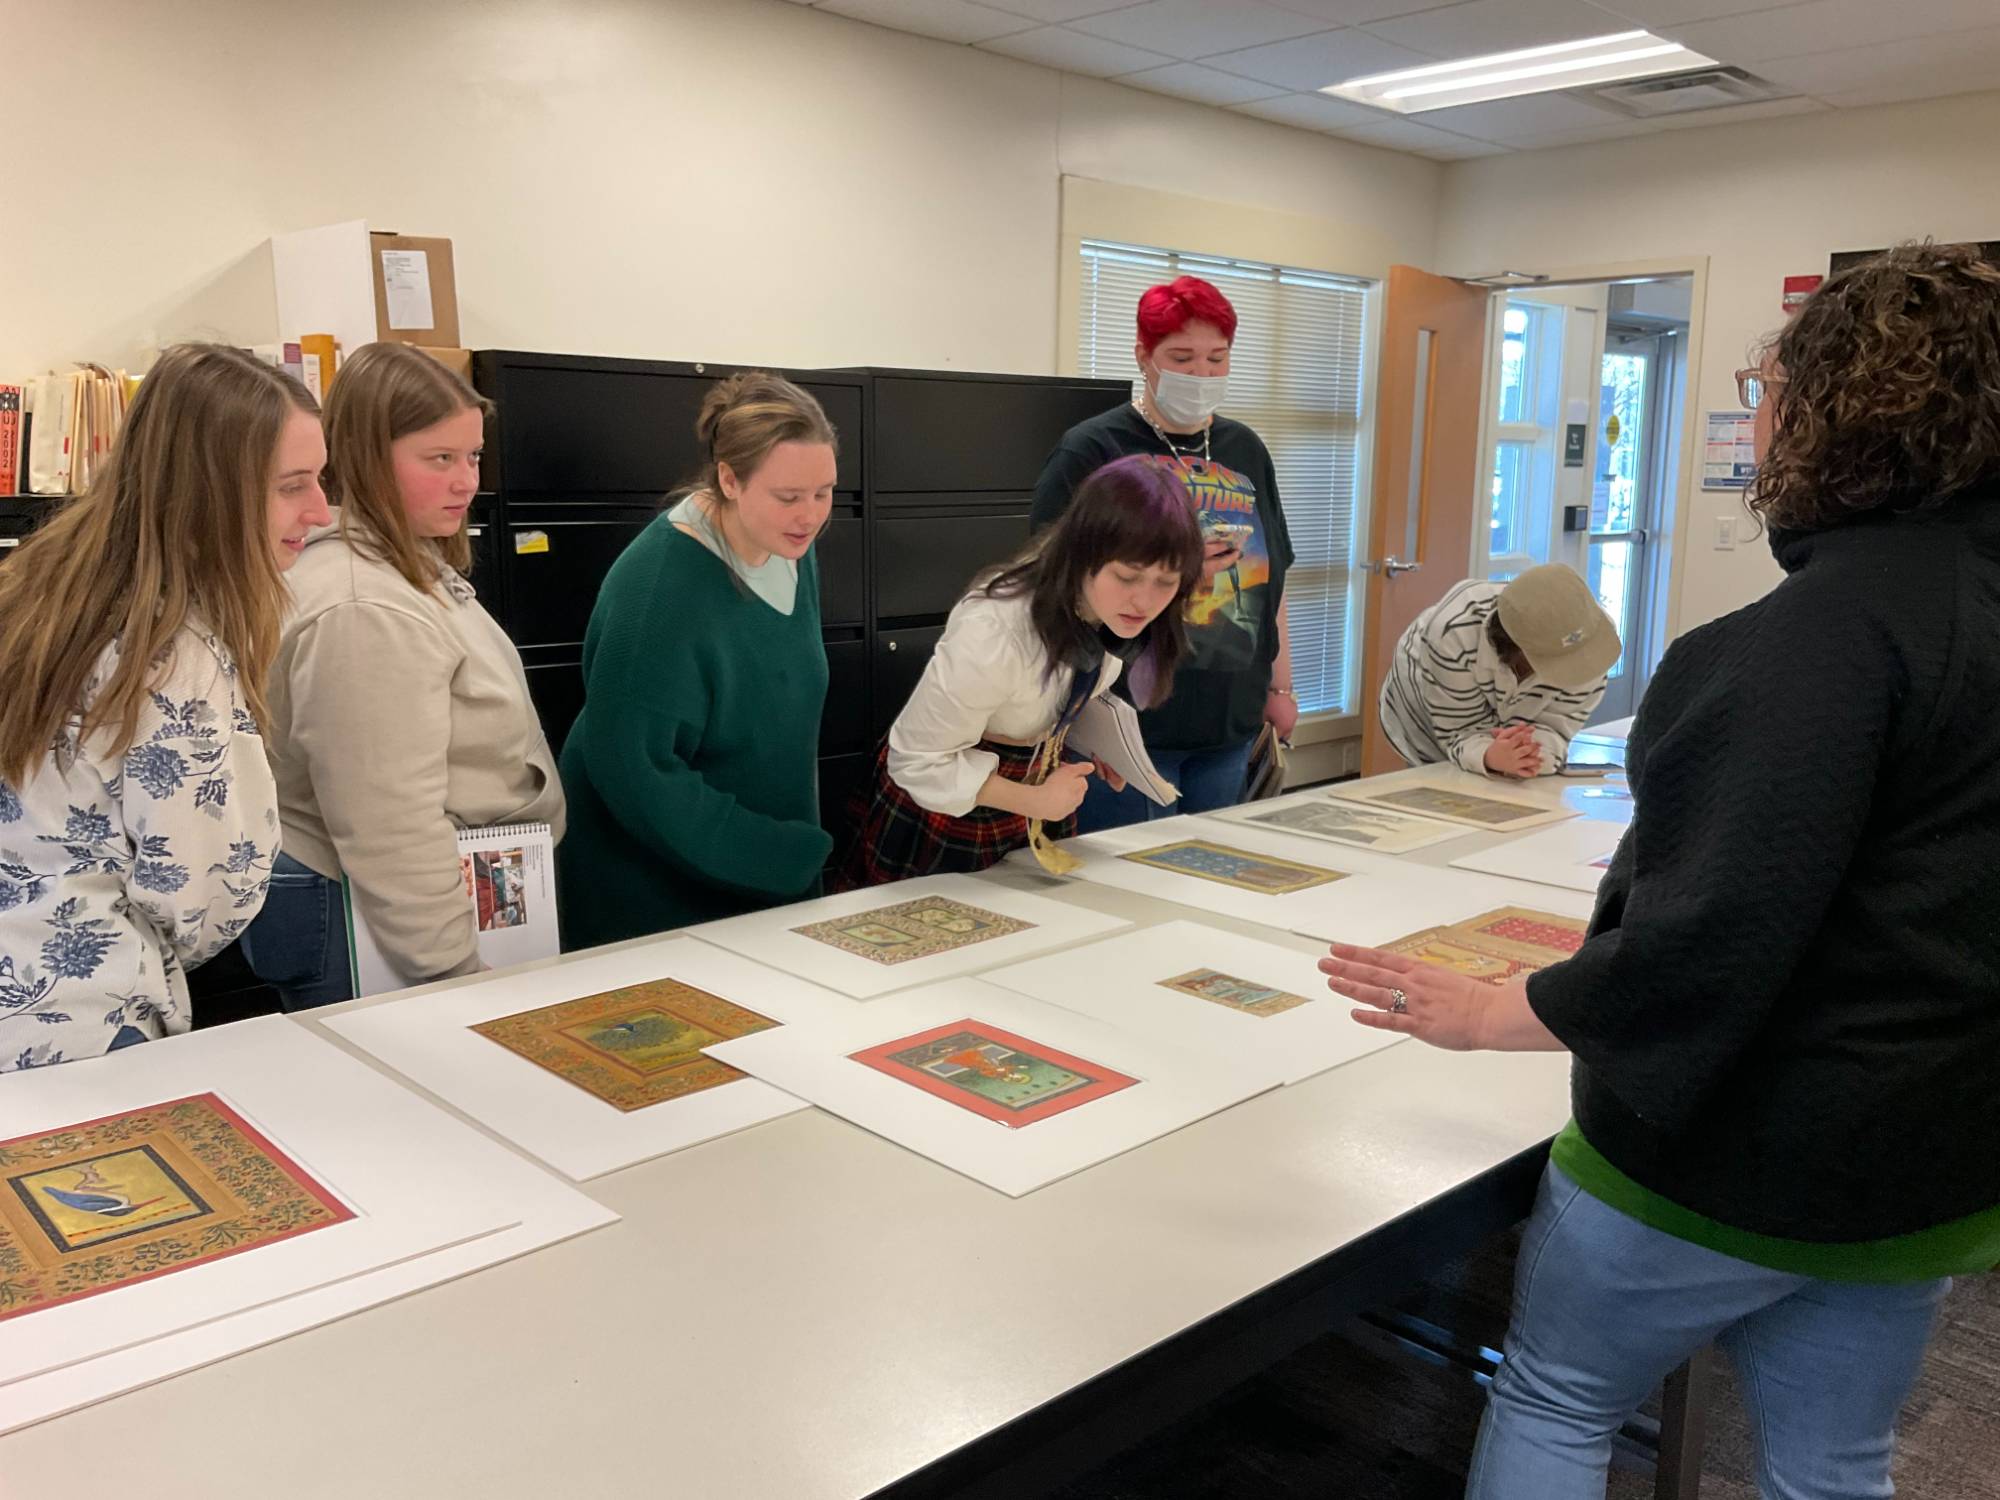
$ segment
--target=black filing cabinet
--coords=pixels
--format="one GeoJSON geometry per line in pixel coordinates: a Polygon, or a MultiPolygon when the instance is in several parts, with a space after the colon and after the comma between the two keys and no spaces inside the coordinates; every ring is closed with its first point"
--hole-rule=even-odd
{"type": "Polygon", "coordinates": [[[950,610],[976,575],[1016,554],[1028,540],[1032,493],[1048,455],[1069,428],[1130,398],[1128,382],[873,368],[869,489],[876,577],[871,621],[875,674],[874,725],[877,736],[887,730],[921,676],[950,610]]]}

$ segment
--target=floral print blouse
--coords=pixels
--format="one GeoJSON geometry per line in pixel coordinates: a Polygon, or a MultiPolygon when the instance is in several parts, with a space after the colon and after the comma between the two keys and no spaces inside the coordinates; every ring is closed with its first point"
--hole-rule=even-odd
{"type": "MultiPolygon", "coordinates": [[[[23,786],[0,780],[0,1071],[92,1057],[134,1043],[188,1030],[192,1014],[185,974],[232,942],[261,908],[278,842],[275,787],[258,726],[244,707],[234,663],[219,640],[191,621],[163,652],[130,749],[120,758],[80,742],[78,716],[23,786]]],[[[92,698],[116,668],[120,647],[114,642],[97,662],[85,696],[92,698]]]]}

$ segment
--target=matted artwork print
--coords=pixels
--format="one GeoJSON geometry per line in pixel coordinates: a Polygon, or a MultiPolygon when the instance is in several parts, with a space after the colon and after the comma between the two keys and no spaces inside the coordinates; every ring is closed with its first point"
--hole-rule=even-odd
{"type": "Polygon", "coordinates": [[[1163,987],[1259,1018],[1271,1017],[1310,1003],[1312,997],[1302,996],[1223,973],[1213,969],[1204,968],[1156,982],[1163,987]]]}
{"type": "Polygon", "coordinates": [[[1501,827],[1546,814],[1547,809],[1430,786],[1410,786],[1372,795],[1370,801],[1396,806],[1417,814],[1427,814],[1490,826],[1501,827]]]}
{"type": "Polygon", "coordinates": [[[931,896],[790,929],[799,935],[885,966],[946,953],[977,943],[1032,929],[1036,924],[1000,915],[947,897],[931,896]]]}
{"type": "Polygon", "coordinates": [[[1024,1127],[1132,1086],[1140,1080],[970,1018],[909,1035],[850,1055],[851,1059],[992,1121],[1014,1128],[1024,1127]]]}
{"type": "Polygon", "coordinates": [[[1500,985],[1571,956],[1582,946],[1588,927],[1585,921],[1518,907],[1505,907],[1456,924],[1428,929],[1383,946],[1384,951],[1410,956],[1426,963],[1444,967],[1485,984],[1500,985]]]}
{"type": "Polygon", "coordinates": [[[1465,837],[1454,829],[1353,803],[1325,800],[1296,803],[1246,815],[1244,820],[1388,853],[1396,853],[1440,841],[1440,834],[1446,837],[1465,837]]]}
{"type": "Polygon", "coordinates": [[[744,1078],[740,1071],[702,1054],[705,1046],[772,1028],[774,1020],[669,977],[493,1019],[469,1028],[625,1113],[690,1095],[744,1078]]]}
{"type": "Polygon", "coordinates": [[[1251,853],[1199,839],[1181,841],[1120,856],[1125,860],[1262,894],[1283,895],[1345,879],[1344,873],[1282,859],[1251,853]]]}
{"type": "Polygon", "coordinates": [[[16,1317],[340,1224],[355,1213],[214,1094],[200,1094],[0,1142],[0,1321],[16,1317]]]}

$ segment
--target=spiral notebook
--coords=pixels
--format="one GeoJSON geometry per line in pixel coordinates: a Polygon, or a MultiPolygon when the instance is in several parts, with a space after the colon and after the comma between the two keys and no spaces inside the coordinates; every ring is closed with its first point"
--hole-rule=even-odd
{"type": "MultiPolygon", "coordinates": [[[[558,955],[560,949],[552,834],[548,824],[522,824],[463,830],[457,836],[466,898],[476,918],[478,951],[485,964],[494,969],[558,955]]],[[[343,880],[350,951],[357,998],[392,992],[423,981],[404,977],[392,965],[355,908],[351,887],[343,880]]]]}
{"type": "Polygon", "coordinates": [[[1068,731],[1065,747],[1071,755],[1092,758],[1109,767],[1156,805],[1169,806],[1180,796],[1177,788],[1158,772],[1146,750],[1135,709],[1121,697],[1106,695],[1090,699],[1068,731]]]}

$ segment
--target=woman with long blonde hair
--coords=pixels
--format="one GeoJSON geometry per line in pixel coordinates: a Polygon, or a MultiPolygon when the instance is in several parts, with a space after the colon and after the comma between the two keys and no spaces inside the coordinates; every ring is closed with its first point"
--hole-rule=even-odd
{"type": "Polygon", "coordinates": [[[235,939],[262,905],[278,837],[275,794],[259,726],[267,716],[262,686],[278,645],[286,570],[298,559],[308,530],[328,516],[319,478],[326,456],[315,402],[299,384],[234,348],[189,343],[166,350],[140,385],[117,443],[92,487],[26,541],[0,573],[0,1070],[80,1059],[190,1028],[187,973],[235,939]]]}
{"type": "Polygon", "coordinates": [[[463,883],[456,833],[461,829],[513,823],[548,823],[560,839],[566,814],[562,789],[529,695],[519,654],[472,590],[465,519],[476,491],[488,403],[446,367],[415,347],[379,342],[362,347],[341,368],[326,405],[329,480],[338,519],[312,533],[291,583],[296,607],[286,621],[271,687],[271,754],[277,777],[284,846],[266,909],[244,938],[245,956],[289,1011],[353,997],[341,882],[390,965],[410,984],[479,969],[476,918],[463,883]]]}

